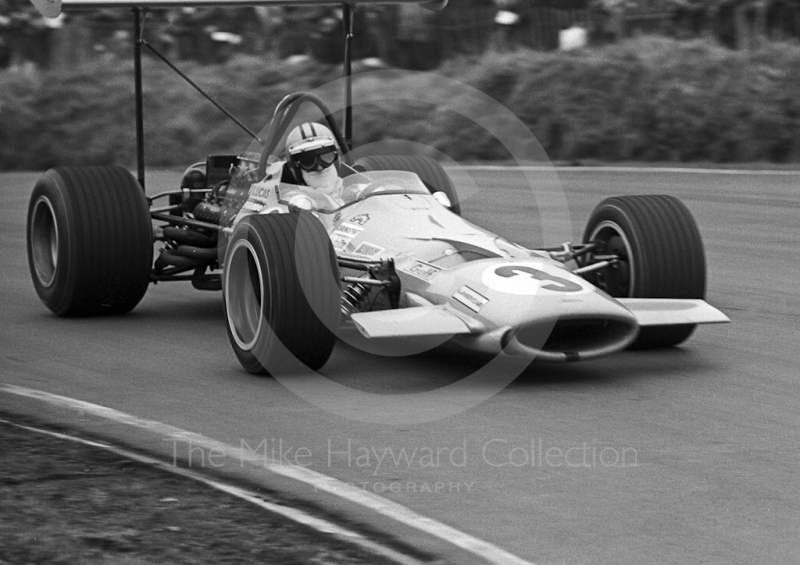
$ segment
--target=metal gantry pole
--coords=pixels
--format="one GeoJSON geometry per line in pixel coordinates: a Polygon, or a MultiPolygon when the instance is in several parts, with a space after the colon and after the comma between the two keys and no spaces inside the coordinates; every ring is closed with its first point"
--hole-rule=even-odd
{"type": "Polygon", "coordinates": [[[143,98],[142,81],[142,50],[141,12],[139,7],[132,8],[134,20],[134,67],[136,126],[137,177],[140,184],[143,189],[145,188],[145,169],[144,136],[143,98]]]}

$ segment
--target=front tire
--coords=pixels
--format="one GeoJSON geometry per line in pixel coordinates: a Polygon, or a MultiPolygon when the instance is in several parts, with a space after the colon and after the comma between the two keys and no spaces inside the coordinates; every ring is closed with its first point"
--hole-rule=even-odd
{"type": "Polygon", "coordinates": [[[37,293],[46,306],[58,316],[76,316],[126,313],[135,307],[145,294],[150,281],[153,251],[152,227],[147,200],[139,184],[125,168],[114,166],[96,167],[62,167],[49,170],[37,182],[31,195],[27,217],[27,251],[32,280],[37,293]]]}
{"type": "Polygon", "coordinates": [[[252,374],[279,374],[295,372],[306,367],[312,370],[320,369],[328,360],[335,344],[341,306],[338,263],[329,237],[321,223],[310,213],[253,215],[244,218],[235,228],[228,245],[223,268],[223,297],[228,335],[235,354],[243,367],[252,374]]]}
{"type": "MultiPolygon", "coordinates": [[[[705,298],[706,266],[703,243],[696,223],[687,207],[679,199],[666,195],[646,195],[607,198],[596,207],[587,223],[583,239],[584,243],[599,242],[600,246],[581,265],[592,264],[595,255],[615,254],[621,258],[618,265],[586,274],[586,279],[614,297],[700,299],[705,298]]],[[[694,324],[644,327],[631,348],[656,348],[674,346],[686,340],[696,328],[694,324]]]]}

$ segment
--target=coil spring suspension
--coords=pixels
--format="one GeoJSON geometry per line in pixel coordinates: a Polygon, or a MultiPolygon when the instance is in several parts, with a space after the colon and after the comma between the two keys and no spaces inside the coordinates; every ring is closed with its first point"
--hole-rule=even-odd
{"type": "Polygon", "coordinates": [[[343,292],[341,309],[343,314],[347,316],[354,313],[362,311],[371,291],[370,286],[362,283],[353,283],[343,292]]]}

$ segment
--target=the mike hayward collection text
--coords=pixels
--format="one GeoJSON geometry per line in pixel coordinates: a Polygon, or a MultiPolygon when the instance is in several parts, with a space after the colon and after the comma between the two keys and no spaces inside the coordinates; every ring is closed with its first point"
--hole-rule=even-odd
{"type": "Polygon", "coordinates": [[[561,443],[537,437],[508,439],[497,437],[479,441],[466,439],[449,445],[361,445],[350,438],[328,439],[313,446],[295,443],[283,438],[241,439],[238,446],[211,447],[186,440],[172,439],[174,464],[181,461],[191,467],[221,467],[235,463],[242,466],[246,464],[281,465],[320,468],[351,468],[367,470],[374,476],[406,469],[447,468],[465,468],[473,465],[497,468],[535,468],[612,469],[636,467],[640,465],[639,454],[636,448],[629,446],[619,447],[598,439],[561,443]]]}

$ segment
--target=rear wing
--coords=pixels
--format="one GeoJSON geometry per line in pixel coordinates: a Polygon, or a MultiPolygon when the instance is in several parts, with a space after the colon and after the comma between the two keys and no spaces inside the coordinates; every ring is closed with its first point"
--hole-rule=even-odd
{"type": "Polygon", "coordinates": [[[344,139],[348,152],[352,144],[352,55],[351,44],[353,36],[353,10],[360,6],[373,6],[395,4],[418,4],[423,7],[435,11],[441,10],[448,4],[447,0],[176,0],[30,0],[36,8],[45,18],[56,18],[64,11],[96,10],[101,9],[130,9],[133,13],[134,75],[136,126],[137,177],[141,187],[145,188],[145,161],[142,77],[142,46],[146,47],[167,64],[257,141],[262,142],[255,134],[192,81],[154,47],[143,38],[142,16],[147,10],[191,7],[200,8],[220,7],[285,6],[290,7],[323,6],[339,6],[343,8],[344,36],[344,70],[345,86],[344,139]]]}
{"type": "Polygon", "coordinates": [[[297,7],[308,6],[340,5],[346,4],[352,7],[391,4],[419,4],[432,10],[439,10],[445,7],[448,0],[321,0],[31,0],[33,4],[44,17],[51,18],[57,17],[64,11],[124,8],[137,8],[160,9],[191,7],[234,7],[257,6],[293,6],[297,7]]]}

